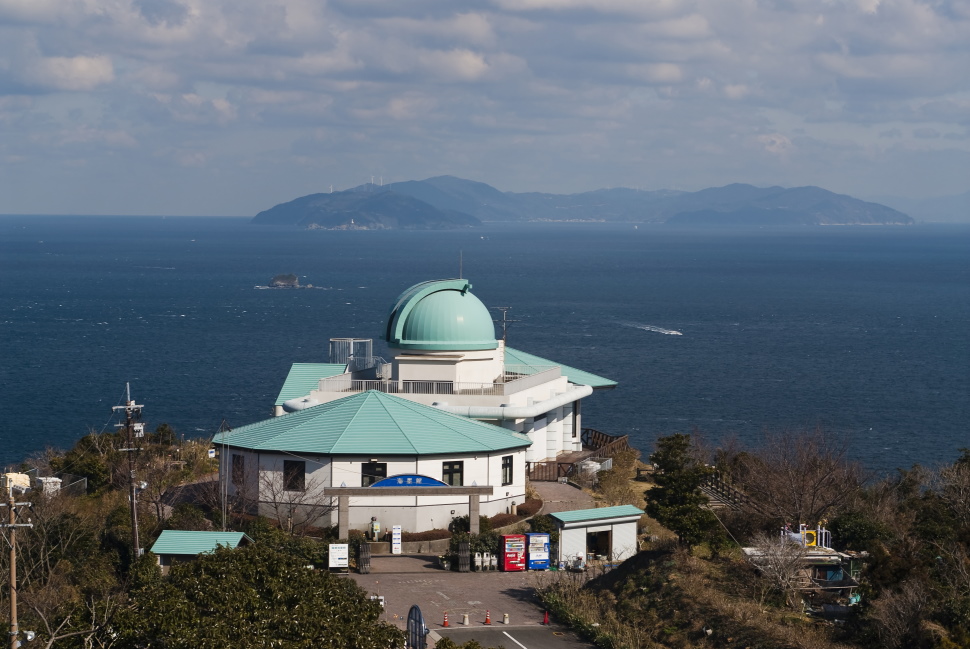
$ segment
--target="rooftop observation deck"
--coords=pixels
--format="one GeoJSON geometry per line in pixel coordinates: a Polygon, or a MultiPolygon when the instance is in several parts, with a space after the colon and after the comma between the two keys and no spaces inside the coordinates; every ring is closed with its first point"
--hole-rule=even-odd
{"type": "Polygon", "coordinates": [[[351,378],[351,373],[319,380],[318,392],[351,394],[371,390],[375,390],[390,394],[495,396],[511,395],[554,380],[562,376],[561,366],[552,365],[546,366],[530,365],[506,365],[501,380],[493,383],[476,383],[445,381],[399,381],[383,379],[373,380],[356,380],[351,378]]]}

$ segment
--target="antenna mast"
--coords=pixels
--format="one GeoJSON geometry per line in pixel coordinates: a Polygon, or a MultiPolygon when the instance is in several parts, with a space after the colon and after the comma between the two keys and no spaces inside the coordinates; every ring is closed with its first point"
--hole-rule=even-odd
{"type": "Polygon", "coordinates": [[[114,406],[112,411],[125,411],[125,423],[115,425],[124,429],[126,447],[118,450],[128,453],[129,477],[130,475],[129,491],[133,538],[132,542],[134,555],[133,562],[141,556],[137,515],[137,501],[138,487],[135,463],[135,453],[142,449],[135,447],[135,439],[144,437],[144,424],[140,421],[142,413],[143,405],[136,404],[130,397],[130,384],[126,382],[126,404],[122,406],[114,406]]]}
{"type": "Polygon", "coordinates": [[[502,320],[494,320],[492,322],[501,323],[502,327],[502,337],[503,343],[507,341],[507,330],[509,325],[519,320],[511,320],[507,318],[507,312],[512,308],[508,306],[501,307],[491,307],[502,312],[502,320]]]}
{"type": "Polygon", "coordinates": [[[459,279],[463,279],[463,251],[459,250],[459,279]]]}

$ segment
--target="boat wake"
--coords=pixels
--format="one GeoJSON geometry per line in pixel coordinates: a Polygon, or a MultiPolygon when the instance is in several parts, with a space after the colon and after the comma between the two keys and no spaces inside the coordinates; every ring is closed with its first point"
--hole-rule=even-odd
{"type": "Polygon", "coordinates": [[[674,330],[667,329],[660,327],[632,322],[625,322],[620,322],[621,325],[646,331],[650,331],[667,335],[675,335],[679,336],[683,335],[682,332],[674,330]]]}

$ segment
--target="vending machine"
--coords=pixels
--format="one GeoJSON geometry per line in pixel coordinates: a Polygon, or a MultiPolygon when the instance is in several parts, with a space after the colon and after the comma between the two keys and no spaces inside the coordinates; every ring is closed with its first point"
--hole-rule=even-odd
{"type": "Polygon", "coordinates": [[[548,533],[531,533],[527,535],[527,566],[529,570],[548,570],[550,566],[550,538],[548,533]]]}
{"type": "Polygon", "coordinates": [[[502,535],[500,538],[500,549],[499,566],[502,571],[522,571],[526,569],[526,535],[502,535]]]}

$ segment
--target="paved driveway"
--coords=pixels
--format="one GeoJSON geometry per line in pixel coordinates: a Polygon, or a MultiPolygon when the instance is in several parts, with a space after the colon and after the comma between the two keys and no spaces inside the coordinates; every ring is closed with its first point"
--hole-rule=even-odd
{"type": "Polygon", "coordinates": [[[461,573],[442,570],[436,566],[437,557],[412,555],[389,556],[381,555],[372,557],[372,573],[364,575],[353,573],[348,576],[371,594],[383,596],[385,601],[384,620],[403,629],[411,606],[417,604],[421,609],[433,640],[437,634],[446,634],[461,642],[474,637],[486,647],[504,645],[506,649],[552,647],[565,648],[593,646],[581,642],[563,629],[542,626],[544,612],[535,596],[535,587],[551,577],[549,573],[533,572],[509,572],[461,573]],[[510,641],[505,631],[516,637],[525,632],[531,643],[510,641]],[[535,644],[535,638],[541,638],[553,644],[535,644]],[[449,628],[443,627],[445,611],[449,618],[449,628]],[[490,615],[492,626],[485,626],[486,614],[490,615]],[[464,615],[468,616],[468,627],[462,624],[464,615]],[[507,613],[509,625],[503,623],[507,613]]]}
{"type": "MultiPolygon", "coordinates": [[[[558,626],[542,626],[544,612],[535,595],[536,587],[554,577],[556,573],[534,572],[499,572],[469,573],[447,572],[437,567],[437,557],[420,555],[374,555],[372,559],[372,573],[365,575],[353,573],[348,576],[371,594],[383,596],[385,601],[385,620],[403,629],[411,606],[417,604],[421,609],[430,632],[431,645],[438,634],[447,635],[459,643],[474,638],[486,647],[503,646],[507,649],[570,649],[593,647],[558,626]],[[442,626],[446,610],[449,618],[449,628],[442,626]],[[484,625],[487,613],[491,618],[491,626],[484,625]],[[464,614],[468,616],[468,627],[462,624],[464,614]],[[507,613],[509,617],[509,625],[502,624],[507,613]]],[[[593,499],[587,494],[571,486],[557,483],[533,483],[544,502],[543,513],[595,507],[593,499]]]]}
{"type": "Polygon", "coordinates": [[[505,649],[587,649],[593,646],[578,639],[572,634],[556,627],[504,627],[465,628],[438,630],[438,634],[448,637],[458,644],[463,643],[471,639],[475,639],[484,647],[505,647],[505,649]]]}

